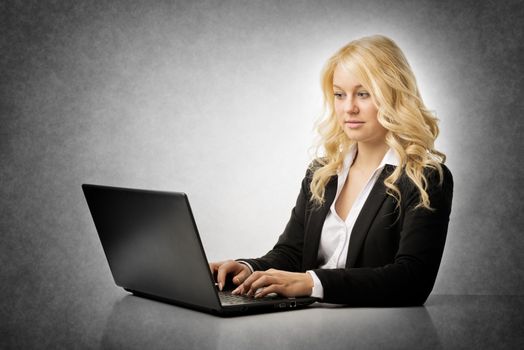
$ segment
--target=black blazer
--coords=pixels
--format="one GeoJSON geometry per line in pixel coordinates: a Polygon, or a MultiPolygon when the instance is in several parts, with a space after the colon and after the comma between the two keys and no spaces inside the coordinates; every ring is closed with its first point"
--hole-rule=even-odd
{"type": "Polygon", "coordinates": [[[302,182],[301,189],[287,225],[273,249],[259,259],[240,259],[250,263],[255,270],[265,270],[272,268],[289,271],[304,272],[312,269],[321,281],[324,291],[324,302],[360,306],[398,306],[421,305],[425,302],[433,287],[439,267],[445,243],[452,201],[453,185],[452,174],[446,166],[442,165],[444,177],[442,186],[438,186],[439,176],[437,170],[426,168],[425,173],[428,183],[427,191],[430,199],[430,205],[435,211],[421,208],[413,209],[419,201],[419,192],[404,172],[397,182],[401,195],[400,210],[396,208],[396,200],[386,193],[386,188],[383,181],[396,167],[391,165],[386,165],[371,191],[356,221],[351,233],[347,259],[345,268],[331,269],[319,269],[317,259],[320,237],[324,221],[336,194],[337,184],[337,176],[332,176],[325,189],[325,202],[319,209],[310,200],[311,194],[309,188],[313,172],[309,167],[302,182]]]}

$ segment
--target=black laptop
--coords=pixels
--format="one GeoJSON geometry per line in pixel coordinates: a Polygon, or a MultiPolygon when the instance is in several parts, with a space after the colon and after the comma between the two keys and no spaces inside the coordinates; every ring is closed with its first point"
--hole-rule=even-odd
{"type": "Polygon", "coordinates": [[[136,295],[179,305],[221,315],[235,315],[276,310],[292,309],[308,305],[318,300],[312,297],[294,298],[287,298],[276,295],[259,298],[235,295],[231,294],[233,283],[228,283],[223,291],[219,291],[210,270],[186,193],[156,191],[83,184],[82,188],[85,196],[113,277],[117,285],[136,295]]]}

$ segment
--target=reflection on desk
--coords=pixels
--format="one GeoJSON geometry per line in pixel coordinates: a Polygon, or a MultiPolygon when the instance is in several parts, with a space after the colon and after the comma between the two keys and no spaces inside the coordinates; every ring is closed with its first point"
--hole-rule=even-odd
{"type": "Polygon", "coordinates": [[[318,304],[306,309],[258,315],[245,316],[226,319],[129,295],[115,304],[107,323],[102,342],[103,348],[142,348],[157,344],[161,347],[171,347],[186,349],[241,349],[245,348],[266,349],[310,349],[325,348],[329,349],[366,348],[441,348],[439,338],[427,309],[423,307],[411,308],[346,308],[325,304],[318,304]]]}
{"type": "Polygon", "coordinates": [[[522,313],[524,296],[454,296],[432,295],[424,307],[396,308],[350,308],[325,304],[315,304],[305,309],[267,314],[245,316],[233,318],[222,318],[183,308],[128,295],[115,304],[108,319],[102,339],[102,348],[122,348],[131,349],[152,348],[209,349],[352,349],[437,349],[474,348],[479,349],[524,348],[524,317],[522,313]]]}

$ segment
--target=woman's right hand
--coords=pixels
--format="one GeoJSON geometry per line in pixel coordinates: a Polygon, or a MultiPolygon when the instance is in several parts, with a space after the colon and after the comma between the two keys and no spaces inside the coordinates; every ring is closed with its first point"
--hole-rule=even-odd
{"type": "Polygon", "coordinates": [[[234,284],[238,286],[246,280],[248,276],[252,273],[249,267],[246,265],[233,260],[227,260],[225,261],[208,263],[214,277],[216,273],[216,281],[218,284],[219,290],[222,290],[225,284],[227,274],[228,275],[232,275],[232,280],[234,284]]]}

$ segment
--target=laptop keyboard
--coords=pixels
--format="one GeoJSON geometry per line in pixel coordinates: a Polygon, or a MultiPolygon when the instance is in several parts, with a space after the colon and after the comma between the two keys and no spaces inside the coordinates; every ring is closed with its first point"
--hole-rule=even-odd
{"type": "Polygon", "coordinates": [[[257,303],[276,300],[281,299],[288,299],[280,297],[276,294],[271,294],[267,296],[260,298],[255,298],[250,296],[230,294],[232,293],[229,291],[219,291],[219,297],[222,305],[229,305],[250,304],[257,303]]]}

